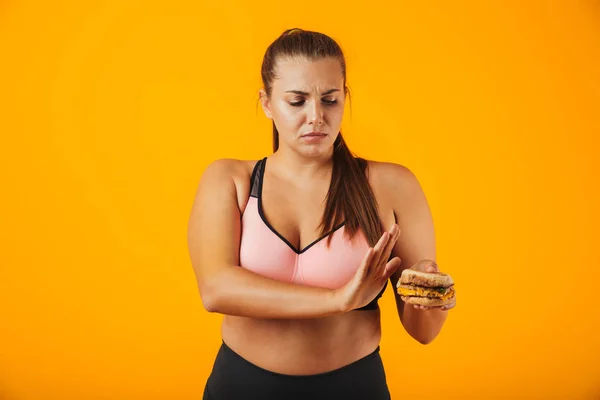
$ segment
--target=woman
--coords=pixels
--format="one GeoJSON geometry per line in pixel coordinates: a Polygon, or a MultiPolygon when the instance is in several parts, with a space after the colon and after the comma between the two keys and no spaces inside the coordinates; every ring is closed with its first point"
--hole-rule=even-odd
{"type": "MultiPolygon", "coordinates": [[[[204,392],[205,399],[389,399],[386,377],[379,353],[381,331],[378,301],[390,279],[395,288],[402,266],[436,273],[434,233],[430,211],[418,181],[408,169],[397,164],[363,160],[352,156],[339,131],[347,92],[345,60],[340,47],[327,35],[293,28],[285,32],[269,46],[263,59],[260,98],[265,115],[273,121],[274,154],[257,161],[222,159],[214,162],[203,172],[191,215],[188,234],[190,254],[204,307],[210,312],[223,314],[222,343],[204,392]]],[[[398,315],[407,332],[420,343],[429,343],[439,333],[452,305],[437,309],[405,305],[396,293],[398,315]]]]}

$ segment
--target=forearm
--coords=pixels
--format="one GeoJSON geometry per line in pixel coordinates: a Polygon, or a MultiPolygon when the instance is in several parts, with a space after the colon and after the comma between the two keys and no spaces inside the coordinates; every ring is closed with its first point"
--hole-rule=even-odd
{"type": "Polygon", "coordinates": [[[435,338],[440,332],[448,314],[448,310],[434,309],[424,310],[416,309],[410,304],[404,304],[403,317],[403,321],[402,322],[406,330],[414,339],[423,344],[427,344],[434,340],[435,338]]]}
{"type": "Polygon", "coordinates": [[[282,282],[264,277],[240,267],[222,267],[218,273],[200,285],[201,296],[205,308],[210,312],[237,316],[257,318],[294,319],[317,318],[342,313],[342,308],[333,290],[282,282]]]}

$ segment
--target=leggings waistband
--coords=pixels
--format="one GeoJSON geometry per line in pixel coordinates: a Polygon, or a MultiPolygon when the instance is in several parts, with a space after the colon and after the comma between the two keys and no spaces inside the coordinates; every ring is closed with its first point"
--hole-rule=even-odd
{"type": "Polygon", "coordinates": [[[267,400],[282,399],[291,400],[300,399],[321,400],[339,398],[348,399],[389,400],[390,396],[387,385],[385,372],[381,358],[379,346],[370,354],[345,366],[323,373],[307,375],[287,375],[268,370],[254,364],[239,355],[223,342],[215,360],[212,371],[205,388],[205,400],[233,400],[242,399],[247,400],[258,399],[267,400]]]}
{"type": "Polygon", "coordinates": [[[239,362],[247,364],[250,367],[256,369],[261,372],[273,375],[274,376],[289,379],[307,379],[323,377],[340,373],[346,370],[367,362],[371,359],[378,357],[380,352],[380,345],[371,353],[351,363],[330,371],[315,374],[297,375],[293,375],[283,374],[263,368],[255,364],[244,358],[232,349],[222,340],[221,348],[224,352],[228,353],[233,357],[238,358],[239,362]]]}

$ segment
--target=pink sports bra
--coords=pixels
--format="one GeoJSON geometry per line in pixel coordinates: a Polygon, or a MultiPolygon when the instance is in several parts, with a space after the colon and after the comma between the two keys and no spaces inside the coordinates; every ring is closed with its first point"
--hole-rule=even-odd
{"type": "MultiPolygon", "coordinates": [[[[344,222],[337,226],[326,234],[299,250],[274,229],[265,218],[262,207],[262,186],[267,158],[257,161],[252,174],[250,196],[242,215],[242,226],[240,252],[240,265],[244,268],[272,279],[306,285],[334,289],[342,286],[352,278],[370,246],[361,230],[350,241],[344,234],[344,222]],[[326,239],[331,235],[331,242],[328,248],[326,239]]],[[[371,310],[379,308],[377,302],[387,287],[387,283],[373,302],[357,310],[371,310]]]]}

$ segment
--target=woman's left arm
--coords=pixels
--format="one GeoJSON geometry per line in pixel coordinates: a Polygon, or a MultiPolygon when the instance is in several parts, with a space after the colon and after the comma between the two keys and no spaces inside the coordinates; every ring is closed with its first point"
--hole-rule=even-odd
{"type": "Polygon", "coordinates": [[[395,289],[403,269],[409,268],[427,272],[440,272],[436,263],[436,247],[434,226],[430,208],[425,195],[417,178],[408,168],[395,164],[388,164],[385,173],[386,189],[389,194],[395,217],[401,233],[391,255],[400,257],[402,265],[390,278],[393,285],[398,314],[401,322],[408,334],[420,343],[427,344],[434,340],[440,332],[448,314],[448,309],[455,305],[428,308],[404,303],[395,289]]]}

